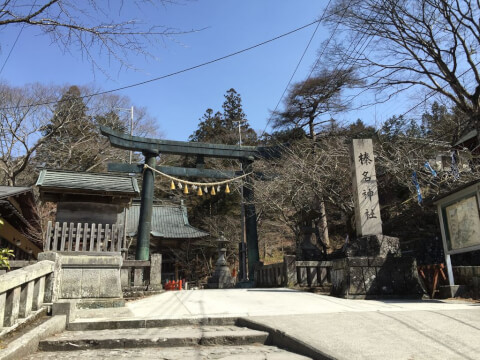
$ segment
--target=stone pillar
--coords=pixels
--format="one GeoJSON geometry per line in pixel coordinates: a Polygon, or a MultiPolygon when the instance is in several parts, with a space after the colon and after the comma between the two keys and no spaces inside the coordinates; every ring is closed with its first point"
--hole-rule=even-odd
{"type": "Polygon", "coordinates": [[[287,287],[296,285],[297,272],[296,274],[296,257],[293,255],[286,255],[283,262],[284,264],[284,270],[283,268],[285,278],[284,283],[283,285],[287,287]]]}
{"type": "Polygon", "coordinates": [[[40,278],[35,280],[33,294],[32,310],[38,310],[42,307],[44,299],[45,293],[44,295],[45,285],[45,275],[40,278]]]}
{"type": "Polygon", "coordinates": [[[60,293],[60,288],[62,280],[62,268],[61,259],[58,253],[49,251],[50,252],[43,252],[38,254],[38,262],[45,260],[53,261],[55,263],[54,270],[51,274],[46,276],[45,283],[44,297],[43,301],[46,303],[51,303],[55,302],[59,299],[60,293]]]}
{"type": "Polygon", "coordinates": [[[24,318],[28,317],[32,311],[33,297],[34,285],[34,281],[32,280],[25,284],[21,287],[20,303],[19,312],[19,317],[24,318]]]}
{"type": "Polygon", "coordinates": [[[353,188],[355,204],[355,214],[356,230],[357,236],[375,235],[382,234],[382,224],[380,214],[380,209],[373,151],[372,139],[353,139],[351,158],[353,181],[353,188]]]}
{"type": "MultiPolygon", "coordinates": [[[[138,260],[149,260],[149,252],[150,238],[151,224],[154,190],[154,178],[155,178],[153,170],[149,169],[145,169],[143,176],[141,200],[139,220],[137,236],[136,254],[135,259],[138,260]]],[[[154,169],[156,166],[156,156],[159,154],[151,153],[144,153],[145,159],[145,163],[154,169]]]]}
{"type": "Polygon", "coordinates": [[[161,274],[162,268],[162,254],[152,254],[151,256],[150,275],[150,283],[148,289],[151,290],[158,290],[162,289],[162,278],[161,274]]]}
{"type": "Polygon", "coordinates": [[[8,327],[13,326],[16,322],[19,316],[20,299],[21,291],[21,287],[17,287],[7,292],[5,303],[4,321],[3,326],[8,327]]]}
{"type": "MultiPolygon", "coordinates": [[[[245,203],[245,222],[247,246],[248,264],[248,270],[249,280],[254,280],[254,273],[255,264],[260,261],[258,244],[258,240],[256,216],[256,211],[254,201],[253,176],[248,176],[245,180],[243,188],[243,195],[245,203]]],[[[253,171],[253,161],[244,161],[242,164],[245,173],[249,173],[253,171]]]]}

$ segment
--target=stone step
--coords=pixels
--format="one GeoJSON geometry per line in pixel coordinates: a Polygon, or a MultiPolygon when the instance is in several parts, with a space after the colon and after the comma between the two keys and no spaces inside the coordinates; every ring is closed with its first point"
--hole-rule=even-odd
{"type": "Polygon", "coordinates": [[[210,325],[220,326],[227,325],[233,325],[237,322],[237,317],[210,317],[188,318],[178,318],[174,319],[164,318],[122,318],[120,317],[115,319],[110,317],[108,318],[88,317],[90,318],[78,318],[67,325],[67,329],[73,331],[103,330],[112,329],[123,329],[146,328],[154,328],[178,326],[194,326],[201,325],[205,326],[210,325]]]}
{"type": "Polygon", "coordinates": [[[51,352],[38,352],[23,359],[26,360],[62,360],[67,359],[72,360],[105,359],[143,359],[194,360],[205,359],[228,360],[304,360],[311,359],[273,346],[257,345],[243,345],[241,346],[207,346],[185,347],[159,348],[148,347],[142,348],[100,349],[92,349],[73,351],[51,352]]]}
{"type": "Polygon", "coordinates": [[[156,328],[139,328],[81,331],[67,331],[41,341],[38,346],[40,351],[65,351],[95,349],[163,347],[179,347],[205,345],[233,345],[264,344],[269,333],[235,326],[179,326],[156,328]]]}

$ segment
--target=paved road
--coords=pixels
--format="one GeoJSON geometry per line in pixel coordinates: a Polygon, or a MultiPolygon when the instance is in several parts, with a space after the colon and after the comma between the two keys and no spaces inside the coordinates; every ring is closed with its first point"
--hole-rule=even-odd
{"type": "Polygon", "coordinates": [[[480,359],[480,304],[457,301],[395,301],[349,300],[284,289],[234,289],[230,290],[200,290],[176,292],[170,292],[131,302],[124,309],[90,310],[82,312],[80,317],[173,318],[220,317],[245,317],[257,324],[282,332],[331,358],[348,359],[480,359]]]}

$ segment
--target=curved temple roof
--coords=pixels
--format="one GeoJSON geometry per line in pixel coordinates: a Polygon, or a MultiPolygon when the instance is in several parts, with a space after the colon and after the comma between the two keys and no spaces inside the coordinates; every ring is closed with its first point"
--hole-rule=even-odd
{"type": "Polygon", "coordinates": [[[138,186],[136,179],[132,177],[124,175],[117,175],[97,173],[85,173],[54,170],[42,170],[37,181],[36,185],[43,191],[69,192],[98,194],[107,195],[115,195],[138,196],[140,192],[138,186]]]}
{"type": "MultiPolygon", "coordinates": [[[[183,239],[207,237],[209,234],[190,225],[188,221],[187,212],[185,206],[159,205],[153,205],[152,214],[152,224],[151,235],[157,237],[175,239],[183,239]]],[[[127,236],[136,236],[138,227],[140,208],[140,204],[134,204],[129,208],[127,210],[127,228],[126,230],[127,236]]]]}

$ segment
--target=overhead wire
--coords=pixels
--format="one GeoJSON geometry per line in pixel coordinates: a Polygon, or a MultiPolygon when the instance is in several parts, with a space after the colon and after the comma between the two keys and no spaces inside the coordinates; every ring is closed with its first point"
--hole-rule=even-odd
{"type": "MultiPolygon", "coordinates": [[[[332,31],[329,38],[324,44],[323,48],[318,56],[316,61],[306,78],[303,82],[303,84],[310,79],[313,73],[317,67],[322,57],[327,49],[337,30],[340,24],[338,20],[335,27],[332,31]]],[[[354,56],[351,56],[356,50],[366,34],[364,33],[360,39],[356,44],[352,50],[350,55],[345,58],[341,62],[337,63],[336,68],[331,72],[336,72],[337,74],[343,69],[339,69],[340,66],[346,65],[349,58],[351,61],[354,56]]],[[[264,134],[268,126],[272,120],[276,111],[284,96],[291,82],[296,71],[296,69],[275,107],[264,128],[260,137],[264,134]]],[[[342,9],[332,14],[333,15],[338,14],[343,11],[343,12],[340,16],[340,21],[344,17],[349,7],[353,0],[350,0],[348,4],[342,9]]],[[[350,49],[355,42],[355,41],[358,36],[358,32],[345,52],[348,53],[350,49]]],[[[368,44],[366,44],[367,40],[360,46],[361,49],[364,45],[364,48],[360,54],[358,50],[356,51],[359,57],[365,50],[368,44]]],[[[329,2],[323,14],[321,21],[323,21],[329,2]]],[[[352,66],[359,58],[353,60],[352,66]]],[[[371,9],[371,14],[373,11],[371,9]]],[[[370,39],[368,43],[372,40],[370,39]]]]}
{"type": "MultiPolygon", "coordinates": [[[[115,92],[136,87],[171,77],[190,71],[215,63],[232,57],[249,51],[288,36],[320,22],[321,18],[287,32],[274,37],[251,46],[205,62],[154,78],[139,82],[112,89],[84,95],[83,95],[78,98],[83,99],[106,94],[115,92]]],[[[58,99],[60,100],[41,102],[29,105],[25,105],[14,107],[6,107],[0,108],[0,110],[7,110],[30,107],[56,104],[66,100],[58,99]]]]}
{"type": "MultiPolygon", "coordinates": [[[[10,49],[8,54],[0,70],[0,74],[2,73],[13,51],[21,35],[26,24],[27,23],[23,23],[21,28],[11,48],[10,49]]],[[[36,3],[37,0],[35,0],[32,5],[31,9],[30,9],[29,13],[32,13],[33,8],[35,7],[36,3]]]]}
{"type": "Polygon", "coordinates": [[[259,137],[262,137],[265,132],[277,109],[281,102],[291,83],[304,57],[314,38],[319,27],[325,16],[327,10],[330,5],[332,0],[329,1],[324,9],[323,13],[320,19],[318,20],[317,25],[308,42],[293,72],[278,101],[265,127],[259,137]]]}

